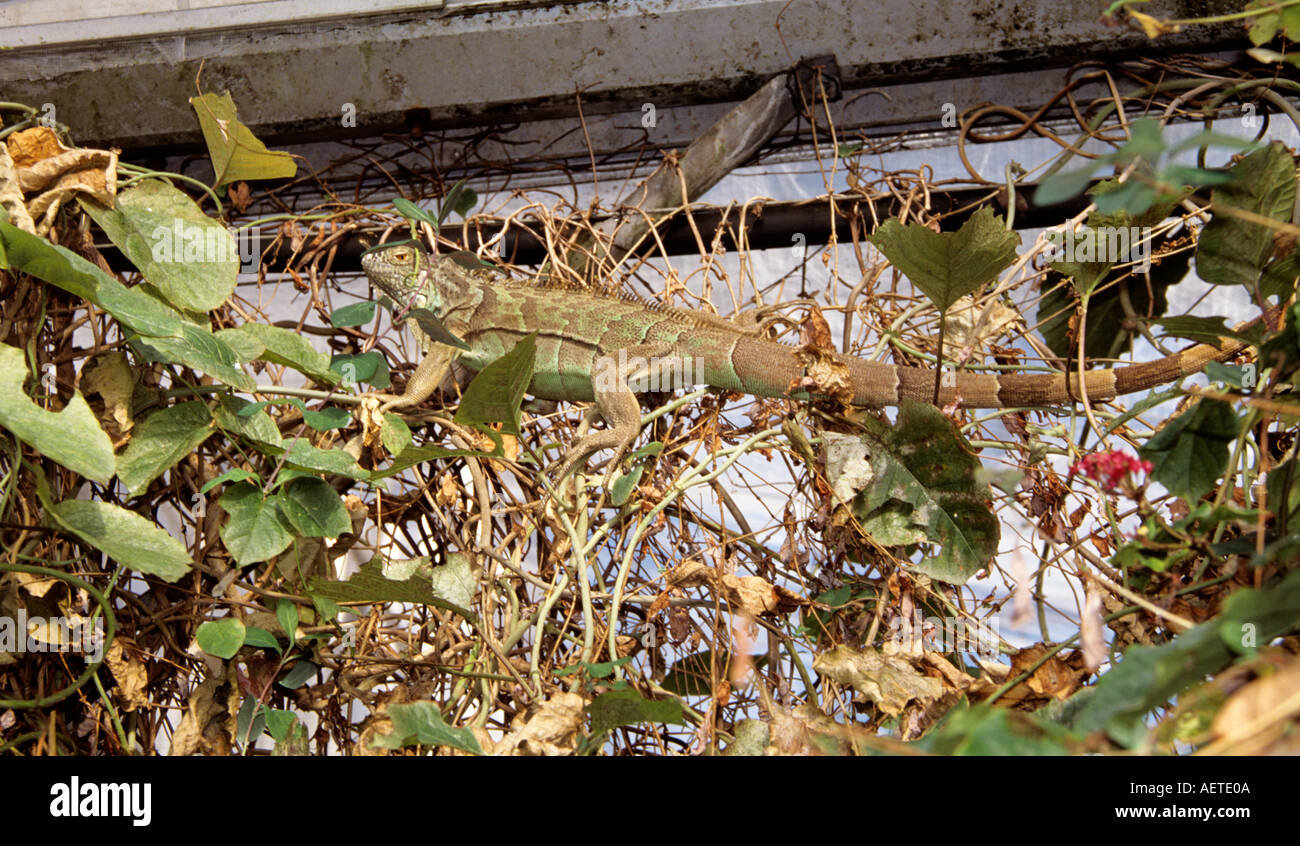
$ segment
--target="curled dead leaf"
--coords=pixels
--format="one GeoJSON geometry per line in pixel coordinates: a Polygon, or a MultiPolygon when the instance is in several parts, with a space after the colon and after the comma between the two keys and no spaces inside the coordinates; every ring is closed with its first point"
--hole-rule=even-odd
{"type": "Polygon", "coordinates": [[[761,577],[729,574],[719,575],[718,570],[698,561],[687,561],[670,570],[664,577],[670,587],[685,588],[707,585],[720,593],[734,611],[756,617],[764,615],[787,613],[808,604],[807,600],[788,590],[774,585],[761,577]]]}
{"type": "Polygon", "coordinates": [[[237,724],[237,717],[241,701],[237,685],[228,665],[223,662],[219,669],[202,682],[191,694],[179,726],[172,736],[169,756],[189,756],[201,752],[208,755],[228,756],[231,752],[237,724]]]}
{"type": "Polygon", "coordinates": [[[34,234],[44,234],[52,224],[60,208],[71,199],[83,197],[110,208],[115,204],[117,151],[66,147],[49,127],[37,126],[13,134],[6,139],[7,151],[12,162],[18,190],[24,195],[37,195],[26,200],[26,211],[35,223],[34,234]]]}
{"type": "Polygon", "coordinates": [[[1300,658],[1293,657],[1286,665],[1276,671],[1255,679],[1238,689],[1219,710],[1212,721],[1211,730],[1216,744],[1229,754],[1259,754],[1292,755],[1300,754],[1300,658]]]}
{"type": "Polygon", "coordinates": [[[82,368],[80,387],[83,394],[88,397],[98,394],[102,401],[102,413],[96,414],[101,424],[115,441],[130,432],[134,424],[132,413],[135,373],[132,369],[125,353],[117,351],[94,356],[82,368]]]}
{"type": "Polygon", "coordinates": [[[938,679],[923,675],[906,659],[894,656],[885,656],[868,647],[858,651],[846,645],[840,645],[816,657],[814,661],[814,670],[856,691],[858,701],[874,702],[881,711],[890,716],[897,716],[913,701],[923,707],[943,696],[944,688],[938,679]]]}
{"type": "Polygon", "coordinates": [[[143,662],[130,650],[126,649],[126,638],[116,637],[111,643],[104,659],[118,684],[113,694],[125,711],[133,711],[140,707],[148,704],[147,688],[148,684],[147,670],[143,662]]]}
{"type": "Polygon", "coordinates": [[[512,731],[495,746],[492,754],[522,756],[557,756],[573,754],[582,735],[586,703],[583,697],[574,693],[560,692],[552,695],[549,699],[534,704],[516,718],[512,731]]]}

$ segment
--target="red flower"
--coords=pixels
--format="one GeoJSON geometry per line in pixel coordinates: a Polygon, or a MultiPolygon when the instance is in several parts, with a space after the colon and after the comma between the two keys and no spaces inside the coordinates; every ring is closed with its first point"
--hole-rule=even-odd
{"type": "Polygon", "coordinates": [[[1099,482],[1103,489],[1109,492],[1114,492],[1128,476],[1139,472],[1150,473],[1153,468],[1151,461],[1138,459],[1128,454],[1117,451],[1110,451],[1089,454],[1070,468],[1069,477],[1080,472],[1086,477],[1099,482]]]}

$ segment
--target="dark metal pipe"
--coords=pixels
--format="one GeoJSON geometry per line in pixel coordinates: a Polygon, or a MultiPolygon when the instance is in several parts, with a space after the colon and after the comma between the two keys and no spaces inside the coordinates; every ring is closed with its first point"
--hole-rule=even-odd
{"type": "MultiPolygon", "coordinates": [[[[830,242],[832,213],[827,199],[774,203],[751,207],[745,219],[748,249],[788,248],[802,235],[806,245],[822,245],[830,242]]],[[[943,216],[940,227],[947,232],[959,228],[979,206],[990,205],[1000,214],[1005,214],[1005,191],[995,186],[963,188],[930,192],[931,211],[943,216]]],[[[895,197],[883,197],[873,201],[858,197],[836,197],[833,230],[840,243],[850,240],[852,215],[858,214],[868,229],[872,220],[882,221],[897,215],[901,209],[895,197]]],[[[1014,223],[1016,229],[1034,229],[1056,224],[1082,211],[1088,201],[1085,196],[1043,207],[1032,204],[1032,186],[1020,186],[1014,223]]],[[[499,244],[504,260],[517,265],[538,265],[546,259],[545,243],[537,234],[515,222],[499,244]]],[[[732,208],[724,222],[722,207],[692,210],[693,220],[706,244],[711,244],[715,231],[726,225],[723,242],[729,250],[739,249],[732,234],[740,222],[739,212],[732,208]]],[[[668,255],[686,255],[698,252],[695,231],[682,213],[659,224],[660,238],[668,255]]],[[[374,243],[374,237],[359,233],[341,240],[332,266],[339,272],[360,272],[360,254],[374,243]]],[[[501,225],[495,222],[471,223],[470,236],[460,247],[472,250],[500,235],[501,225]]],[[[281,273],[294,254],[290,245],[283,242],[264,256],[263,263],[269,273],[281,273]]],[[[99,248],[113,270],[126,271],[133,268],[112,244],[100,243],[99,248]]],[[[655,240],[646,240],[641,255],[656,255],[660,251],[655,240]]],[[[462,228],[446,229],[445,235],[455,241],[460,239],[462,228]]]]}

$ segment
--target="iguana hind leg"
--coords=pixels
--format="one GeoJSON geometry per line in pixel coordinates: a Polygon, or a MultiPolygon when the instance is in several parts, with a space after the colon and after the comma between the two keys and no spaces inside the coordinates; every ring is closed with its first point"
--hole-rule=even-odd
{"type": "Polygon", "coordinates": [[[640,405],[633,387],[643,390],[672,390],[683,385],[673,383],[674,378],[680,381],[681,368],[690,366],[673,355],[671,346],[664,344],[642,344],[625,348],[597,359],[592,376],[596,407],[606,422],[608,428],[591,432],[579,439],[569,450],[555,479],[556,486],[563,481],[576,466],[592,454],[602,449],[615,449],[615,454],[606,477],[607,482],[623,456],[639,433],[641,422],[640,405]]]}

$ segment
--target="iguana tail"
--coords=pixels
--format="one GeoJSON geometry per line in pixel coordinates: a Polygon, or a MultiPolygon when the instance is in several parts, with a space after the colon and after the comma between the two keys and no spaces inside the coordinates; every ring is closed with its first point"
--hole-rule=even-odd
{"type": "MultiPolygon", "coordinates": [[[[1141,392],[1201,371],[1211,361],[1226,361],[1248,349],[1251,344],[1222,336],[1215,344],[1201,344],[1153,361],[1115,368],[1084,371],[1084,390],[1080,388],[1078,370],[1058,373],[994,375],[958,372],[948,386],[940,385],[939,405],[951,403],[959,396],[963,405],[975,408],[989,408],[1058,405],[1080,401],[1086,396],[1089,401],[1107,401],[1126,394],[1141,392]]],[[[934,397],[935,371],[921,368],[898,367],[892,398],[883,403],[892,405],[903,399],[931,402],[934,397]]],[[[1237,327],[1236,332],[1244,332],[1277,312],[1271,311],[1237,327]]],[[[850,362],[856,389],[858,383],[857,368],[850,362]]]]}
{"type": "MultiPolygon", "coordinates": [[[[1078,371],[1052,373],[993,375],[959,371],[946,373],[938,393],[940,406],[957,401],[970,408],[992,408],[1063,405],[1083,400],[1106,401],[1125,394],[1141,392],[1201,371],[1210,361],[1226,361],[1248,349],[1250,344],[1224,337],[1215,344],[1200,344],[1158,360],[1110,369],[1086,370],[1084,376],[1086,392],[1080,388],[1078,371]]],[[[926,368],[904,367],[847,356],[836,357],[848,368],[854,405],[870,407],[893,406],[904,400],[932,402],[935,396],[936,371],[926,368]]],[[[737,389],[769,396],[784,394],[801,381],[807,382],[803,363],[791,348],[783,347],[784,354],[777,354],[769,341],[752,340],[739,343],[732,352],[731,371],[738,378],[737,389]]],[[[1235,328],[1239,334],[1268,319],[1270,326],[1279,310],[1270,308],[1265,314],[1235,328]]]]}

